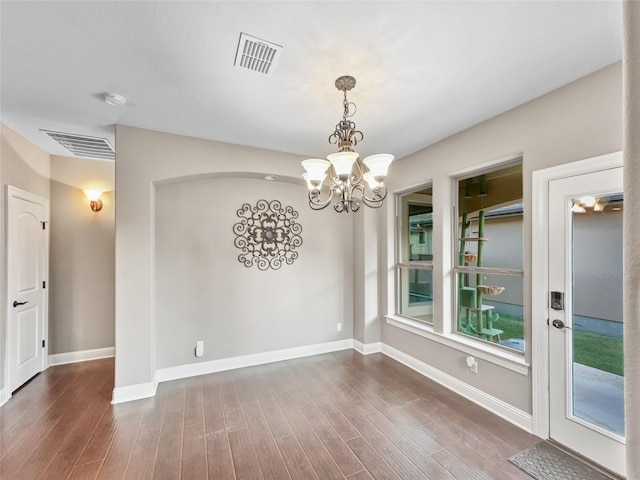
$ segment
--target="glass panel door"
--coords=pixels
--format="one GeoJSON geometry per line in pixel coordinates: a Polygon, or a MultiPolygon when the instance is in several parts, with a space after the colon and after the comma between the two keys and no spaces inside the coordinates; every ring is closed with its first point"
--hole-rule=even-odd
{"type": "Polygon", "coordinates": [[[620,437],[624,437],[624,384],[623,359],[622,224],[623,197],[621,193],[607,195],[583,196],[571,200],[571,235],[572,241],[571,256],[572,284],[572,356],[573,360],[572,391],[573,415],[586,422],[620,437]]]}
{"type": "Polygon", "coordinates": [[[549,374],[550,438],[617,474],[625,475],[624,409],[622,333],[623,329],[622,318],[622,168],[615,168],[549,181],[549,263],[548,267],[550,296],[549,323],[549,374]]]}

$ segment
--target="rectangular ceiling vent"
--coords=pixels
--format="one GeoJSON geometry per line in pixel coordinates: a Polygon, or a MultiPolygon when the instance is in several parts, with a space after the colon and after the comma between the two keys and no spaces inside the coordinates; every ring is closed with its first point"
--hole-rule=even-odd
{"type": "Polygon", "coordinates": [[[115,160],[115,150],[106,138],[58,132],[41,129],[41,131],[45,133],[76,156],[83,157],[87,157],[110,160],[115,160]]]}
{"type": "Polygon", "coordinates": [[[283,47],[249,35],[245,33],[241,33],[239,41],[234,65],[238,67],[246,69],[270,76],[272,76],[283,49],[283,47]]]}

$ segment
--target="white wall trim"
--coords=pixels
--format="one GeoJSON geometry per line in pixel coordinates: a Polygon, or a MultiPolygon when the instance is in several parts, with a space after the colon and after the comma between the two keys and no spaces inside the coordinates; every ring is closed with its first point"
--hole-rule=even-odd
{"type": "Polygon", "coordinates": [[[212,373],[246,367],[326,353],[342,350],[354,348],[354,339],[343,340],[325,343],[247,355],[189,364],[159,369],[156,372],[155,379],[157,383],[173,380],[212,373]]]}
{"type": "Polygon", "coordinates": [[[375,353],[381,352],[381,342],[375,342],[367,344],[363,344],[363,343],[359,341],[354,339],[353,342],[353,349],[364,355],[367,355],[375,353]]]}
{"type": "Polygon", "coordinates": [[[125,387],[114,388],[112,404],[152,397],[156,394],[157,385],[162,382],[240,368],[299,358],[342,350],[353,349],[364,355],[380,352],[418,372],[527,431],[532,432],[532,416],[495,397],[490,395],[403,352],[381,342],[365,344],[352,338],[338,341],[261,353],[171,367],[157,370],[153,382],[125,387]]]}
{"type": "Polygon", "coordinates": [[[548,327],[545,320],[549,317],[548,298],[548,264],[549,260],[548,247],[549,234],[548,219],[548,209],[549,181],[614,168],[622,166],[622,152],[613,153],[532,172],[532,267],[531,275],[532,281],[532,338],[531,342],[532,356],[532,398],[533,426],[532,433],[544,439],[549,438],[549,362],[548,327]]]}
{"type": "Polygon", "coordinates": [[[427,377],[437,382],[456,393],[468,399],[525,430],[531,433],[533,420],[531,415],[501,400],[463,382],[458,379],[435,368],[409,355],[386,344],[382,344],[382,353],[407,366],[427,377]]]}
{"type": "Polygon", "coordinates": [[[50,354],[48,357],[48,365],[53,366],[86,361],[112,357],[115,357],[115,347],[107,347],[103,348],[70,352],[54,354],[50,354]]]}
{"type": "Polygon", "coordinates": [[[157,382],[152,382],[128,386],[122,387],[114,388],[112,394],[112,399],[111,403],[114,404],[147,398],[156,396],[157,382]]]}
{"type": "Polygon", "coordinates": [[[8,394],[7,388],[3,388],[1,389],[0,390],[0,407],[1,407],[11,398],[11,394],[9,392],[8,394]]]}

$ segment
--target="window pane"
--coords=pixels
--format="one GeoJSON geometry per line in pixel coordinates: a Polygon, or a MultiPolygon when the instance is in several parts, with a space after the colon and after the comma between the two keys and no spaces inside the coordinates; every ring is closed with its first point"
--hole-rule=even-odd
{"type": "Polygon", "coordinates": [[[421,269],[400,267],[399,271],[400,283],[400,314],[406,316],[432,324],[433,302],[432,292],[433,284],[433,275],[431,269],[421,269]]]}
{"type": "Polygon", "coordinates": [[[623,302],[623,259],[622,255],[623,209],[623,194],[583,197],[572,201],[572,247],[571,251],[572,273],[572,348],[573,372],[572,378],[573,394],[573,414],[582,419],[624,437],[624,407],[623,302]]]}
{"type": "Polygon", "coordinates": [[[480,275],[473,273],[459,273],[457,275],[457,283],[459,287],[458,300],[458,331],[478,338],[496,343],[520,351],[524,351],[524,319],[523,296],[523,277],[499,275],[480,275]]]}
{"type": "Polygon", "coordinates": [[[466,265],[515,269],[523,269],[522,169],[520,165],[515,165],[492,172],[477,176],[459,180],[458,185],[458,239],[459,265],[466,265]]]}
{"type": "Polygon", "coordinates": [[[432,261],[433,257],[432,222],[432,205],[421,205],[409,203],[408,208],[409,242],[409,261],[432,261]]]}
{"type": "MultiPolygon", "coordinates": [[[[458,255],[458,267],[480,267],[521,271],[523,267],[523,214],[522,191],[522,167],[520,163],[458,180],[458,217],[456,221],[458,228],[456,243],[458,255]]],[[[457,276],[458,319],[457,331],[524,352],[523,276],[492,275],[458,271],[457,276]]]]}
{"type": "Polygon", "coordinates": [[[408,194],[401,197],[402,206],[401,235],[402,240],[400,256],[403,262],[412,261],[422,261],[431,262],[433,259],[433,229],[432,214],[433,210],[432,201],[432,188],[428,187],[419,191],[408,194]]]}

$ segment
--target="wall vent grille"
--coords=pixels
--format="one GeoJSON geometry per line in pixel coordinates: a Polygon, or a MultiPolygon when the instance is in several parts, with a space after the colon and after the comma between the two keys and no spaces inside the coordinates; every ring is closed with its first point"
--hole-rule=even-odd
{"type": "Polygon", "coordinates": [[[96,137],[52,131],[41,129],[41,131],[49,136],[76,156],[111,160],[115,160],[115,150],[106,138],[96,137]]]}
{"type": "Polygon", "coordinates": [[[239,41],[234,65],[238,67],[257,72],[268,76],[272,76],[281,55],[283,47],[275,44],[252,36],[245,33],[241,33],[239,41]]]}

